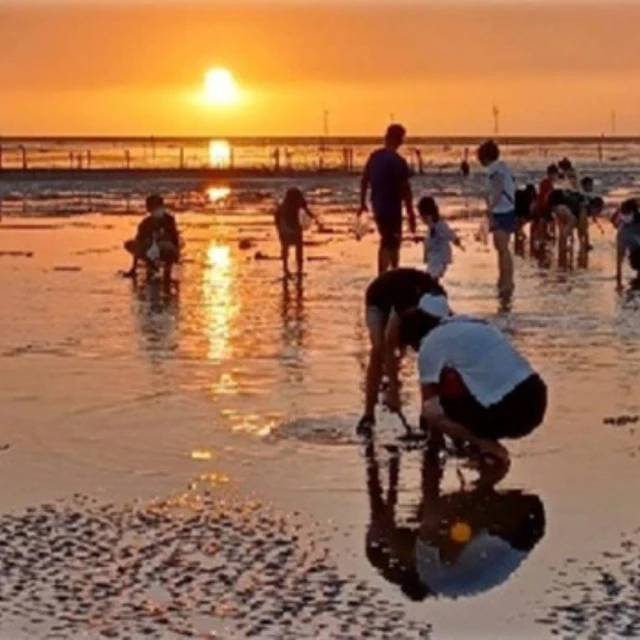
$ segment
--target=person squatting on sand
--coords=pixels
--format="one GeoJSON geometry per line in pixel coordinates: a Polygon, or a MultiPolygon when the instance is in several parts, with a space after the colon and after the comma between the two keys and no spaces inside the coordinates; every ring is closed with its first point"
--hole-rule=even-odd
{"type": "Polygon", "coordinates": [[[475,453],[508,462],[508,452],[498,440],[521,438],[529,434],[543,422],[547,406],[547,388],[541,377],[498,329],[486,321],[474,317],[451,314],[447,298],[441,295],[427,294],[421,298],[418,308],[407,311],[399,320],[399,346],[411,346],[418,354],[418,366],[421,389],[421,426],[437,442],[446,436],[475,453]]]}
{"type": "Polygon", "coordinates": [[[405,159],[399,155],[398,150],[403,145],[406,132],[404,127],[398,124],[388,126],[383,147],[373,152],[366,163],[361,181],[359,217],[368,210],[367,195],[371,188],[371,204],[374,218],[380,237],[380,243],[378,253],[378,275],[390,269],[398,267],[399,263],[402,238],[402,213],[404,204],[407,213],[410,231],[414,235],[416,231],[416,220],[410,183],[411,171],[405,159]]]}
{"type": "Polygon", "coordinates": [[[621,204],[618,212],[615,217],[618,228],[616,242],[617,248],[616,271],[616,281],[618,289],[622,289],[622,267],[625,257],[629,257],[629,265],[635,272],[635,276],[631,283],[632,289],[640,288],[640,208],[637,200],[633,199],[628,199],[621,204]]]}
{"type": "Polygon", "coordinates": [[[514,290],[514,264],[510,246],[511,236],[515,233],[517,226],[515,210],[515,183],[513,177],[505,164],[500,159],[500,151],[498,146],[494,141],[490,140],[482,144],[477,151],[477,156],[481,165],[488,169],[487,213],[489,220],[489,228],[493,236],[494,247],[497,251],[499,276],[498,281],[498,290],[501,297],[510,298],[514,290]]]}
{"type": "Polygon", "coordinates": [[[301,215],[305,215],[317,223],[317,219],[311,211],[301,190],[294,187],[287,190],[283,200],[276,210],[275,215],[275,223],[281,247],[281,254],[285,279],[292,276],[288,266],[289,250],[291,246],[295,247],[297,271],[298,276],[302,276],[304,256],[303,251],[303,224],[301,220],[301,215]]]}
{"type": "Polygon", "coordinates": [[[165,284],[170,285],[173,265],[179,262],[180,256],[180,238],[175,219],[166,209],[163,198],[159,195],[153,194],[146,198],[146,208],[148,215],[139,224],[135,238],[125,242],[124,247],[133,257],[133,261],[131,269],[123,275],[126,277],[135,278],[138,265],[141,261],[146,265],[148,277],[152,277],[162,265],[165,284]]]}
{"type": "Polygon", "coordinates": [[[427,231],[424,241],[424,262],[427,268],[427,273],[436,281],[442,280],[448,267],[452,261],[452,243],[464,251],[464,249],[459,238],[440,214],[439,208],[434,198],[430,197],[424,197],[419,201],[418,208],[420,218],[427,227],[427,231]]]}
{"type": "Polygon", "coordinates": [[[363,433],[375,426],[375,408],[377,404],[384,369],[388,378],[389,385],[386,402],[390,410],[399,411],[399,392],[397,350],[397,334],[400,314],[416,305],[424,294],[430,292],[446,296],[445,290],[428,274],[421,270],[409,268],[399,268],[380,275],[369,284],[365,296],[365,317],[370,339],[370,353],[366,376],[365,408],[364,413],[358,424],[358,432],[363,433]]]}

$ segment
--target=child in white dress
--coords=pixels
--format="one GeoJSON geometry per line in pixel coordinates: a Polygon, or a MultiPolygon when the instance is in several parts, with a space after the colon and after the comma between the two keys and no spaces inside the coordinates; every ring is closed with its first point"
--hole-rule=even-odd
{"type": "Polygon", "coordinates": [[[424,261],[430,276],[437,281],[443,278],[448,267],[452,260],[452,243],[464,251],[460,240],[456,233],[451,229],[446,221],[441,218],[438,206],[434,198],[430,197],[423,197],[418,204],[418,208],[421,219],[427,226],[427,233],[424,240],[424,261]]]}

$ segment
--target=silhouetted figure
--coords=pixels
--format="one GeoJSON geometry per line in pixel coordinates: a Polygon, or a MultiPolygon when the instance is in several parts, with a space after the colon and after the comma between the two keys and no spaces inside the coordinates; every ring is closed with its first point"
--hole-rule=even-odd
{"type": "Polygon", "coordinates": [[[359,216],[368,211],[367,196],[371,188],[371,206],[380,237],[380,244],[378,254],[378,275],[390,269],[397,268],[399,264],[400,250],[402,239],[402,218],[403,204],[406,209],[411,233],[416,234],[416,220],[410,183],[411,171],[406,161],[397,152],[404,142],[406,131],[400,124],[391,124],[387,130],[383,147],[373,152],[366,163],[361,182],[359,216]]]}

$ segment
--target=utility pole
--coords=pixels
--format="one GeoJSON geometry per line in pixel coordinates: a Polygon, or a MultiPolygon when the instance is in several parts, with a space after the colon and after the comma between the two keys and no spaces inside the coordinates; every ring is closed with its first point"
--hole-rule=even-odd
{"type": "Polygon", "coordinates": [[[613,110],[611,114],[611,128],[612,136],[616,136],[617,132],[617,115],[615,110],[613,110]]]}
{"type": "Polygon", "coordinates": [[[495,137],[499,136],[500,130],[500,111],[498,106],[494,104],[492,109],[493,113],[493,122],[494,126],[493,128],[495,137]]]}

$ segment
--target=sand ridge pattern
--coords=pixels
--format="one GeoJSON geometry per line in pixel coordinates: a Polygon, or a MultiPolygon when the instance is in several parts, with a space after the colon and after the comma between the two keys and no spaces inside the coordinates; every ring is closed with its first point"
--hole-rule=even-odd
{"type": "MultiPolygon", "coordinates": [[[[558,604],[552,605],[548,614],[536,622],[548,627],[552,635],[569,640],[611,638],[638,638],[640,634],[640,561],[638,556],[639,544],[628,537],[621,542],[619,551],[604,551],[599,559],[591,561],[576,572],[575,568],[558,571],[557,578],[548,592],[558,604]]],[[[569,559],[567,565],[574,565],[575,561],[569,559]]],[[[640,529],[633,533],[638,536],[640,529]]]]}
{"type": "Polygon", "coordinates": [[[353,638],[360,637],[429,638],[430,625],[407,620],[401,606],[386,602],[374,588],[352,576],[342,576],[322,540],[293,516],[276,514],[256,501],[217,498],[196,488],[184,494],[166,500],[123,506],[104,504],[79,495],[68,501],[29,508],[26,512],[0,517],[0,636],[14,622],[20,629],[21,637],[158,638],[206,637],[233,638],[304,638],[308,637],[353,638]]]}

